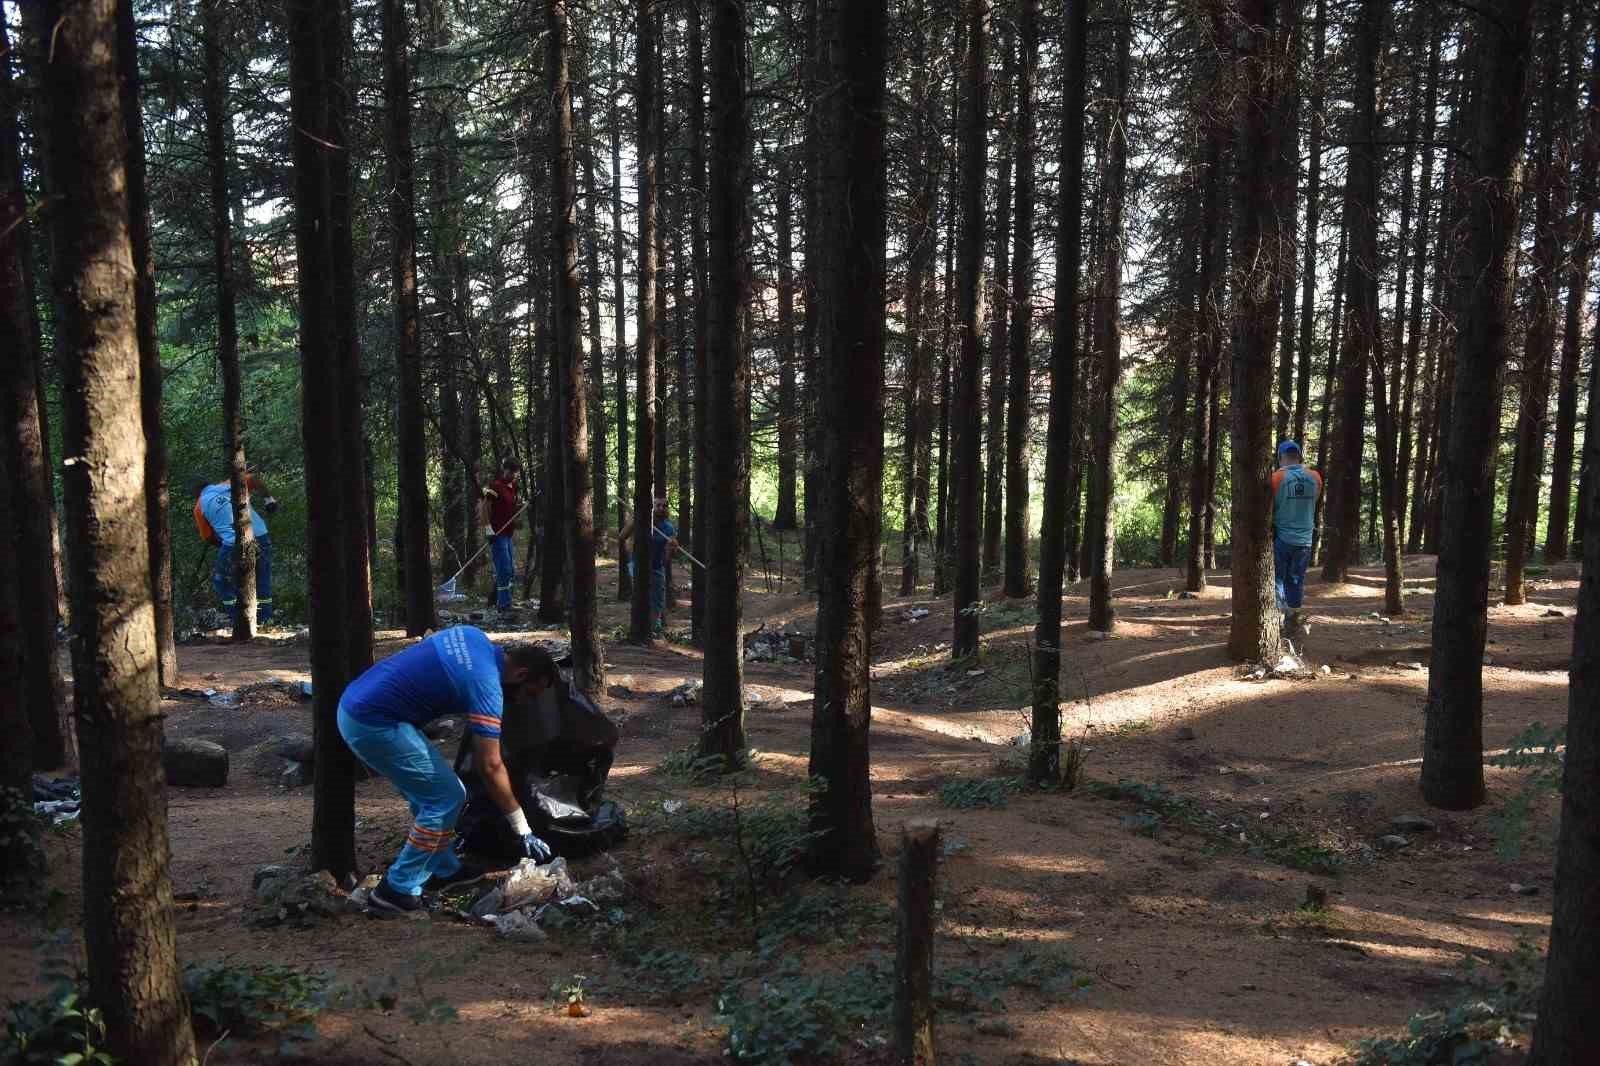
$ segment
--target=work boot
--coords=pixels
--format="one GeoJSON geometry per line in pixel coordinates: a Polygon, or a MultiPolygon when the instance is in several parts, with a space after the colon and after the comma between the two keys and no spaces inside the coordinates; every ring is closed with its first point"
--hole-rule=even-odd
{"type": "Polygon", "coordinates": [[[404,893],[393,887],[385,876],[369,893],[369,905],[374,914],[381,916],[410,916],[420,911],[423,905],[420,897],[404,893]]]}

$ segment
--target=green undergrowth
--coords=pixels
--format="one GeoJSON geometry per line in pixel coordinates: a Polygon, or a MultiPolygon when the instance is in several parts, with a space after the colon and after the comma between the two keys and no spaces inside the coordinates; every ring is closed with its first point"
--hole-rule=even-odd
{"type": "Polygon", "coordinates": [[[1501,1050],[1525,1047],[1540,999],[1543,960],[1536,949],[1528,942],[1521,942],[1500,980],[1479,982],[1447,1007],[1411,1015],[1404,1035],[1364,1040],[1353,1051],[1349,1066],[1478,1066],[1489,1063],[1501,1050]]]}
{"type": "Polygon", "coordinates": [[[1090,782],[1090,793],[1106,799],[1134,803],[1138,809],[1122,818],[1123,826],[1133,832],[1153,837],[1166,828],[1194,832],[1216,843],[1290,868],[1327,876],[1336,875],[1345,860],[1341,854],[1296,832],[1253,826],[1242,830],[1229,820],[1203,808],[1196,802],[1161,785],[1123,779],[1116,783],[1090,782]]]}
{"type": "Polygon", "coordinates": [[[1565,744],[1566,731],[1565,726],[1549,727],[1534,722],[1510,741],[1506,753],[1486,760],[1490,766],[1522,771],[1522,780],[1518,791],[1490,814],[1488,820],[1496,841],[1496,850],[1500,858],[1510,861],[1520,858],[1523,845],[1530,831],[1530,824],[1540,799],[1560,792],[1563,763],[1561,750],[1565,744]]]}

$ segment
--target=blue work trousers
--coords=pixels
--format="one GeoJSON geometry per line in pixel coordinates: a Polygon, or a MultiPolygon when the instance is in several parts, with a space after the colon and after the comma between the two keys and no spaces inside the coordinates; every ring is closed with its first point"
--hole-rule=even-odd
{"type": "MultiPolygon", "coordinates": [[[[212,578],[213,588],[221,607],[237,623],[238,595],[234,571],[237,552],[237,544],[225,544],[218,548],[213,567],[212,578]]],[[[257,598],[256,621],[260,624],[271,622],[273,615],[271,555],[273,546],[269,535],[256,538],[257,552],[255,571],[257,598]]]]}
{"type": "Polygon", "coordinates": [[[1276,602],[1279,610],[1298,609],[1303,603],[1305,580],[1311,557],[1312,550],[1310,546],[1286,544],[1283,540],[1274,538],[1274,561],[1276,602]]]}
{"type": "Polygon", "coordinates": [[[510,609],[512,602],[512,590],[515,574],[514,549],[513,535],[508,533],[499,535],[491,539],[491,555],[495,575],[497,607],[502,610],[510,609]]]}
{"type": "Polygon", "coordinates": [[[398,721],[374,725],[353,717],[341,702],[337,717],[340,733],[357,756],[372,769],[392,782],[407,800],[414,818],[403,847],[386,874],[390,885],[399,892],[419,896],[423,885],[431,875],[450,876],[461,866],[452,848],[454,829],[466,797],[465,788],[452,767],[416,726],[398,721]]]}

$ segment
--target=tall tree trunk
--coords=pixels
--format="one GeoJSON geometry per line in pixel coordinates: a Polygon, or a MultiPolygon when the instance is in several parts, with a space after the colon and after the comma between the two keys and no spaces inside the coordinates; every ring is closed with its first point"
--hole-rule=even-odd
{"type": "Polygon", "coordinates": [[[1071,4],[1063,21],[1063,100],[1057,216],[1054,330],[1051,354],[1051,387],[1047,428],[1036,625],[1032,651],[1033,686],[1028,777],[1034,783],[1055,783],[1061,776],[1060,645],[1063,581],[1067,552],[1065,516],[1073,449],[1072,426],[1077,381],[1079,290],[1081,269],[1084,120],[1086,89],[1087,4],[1071,4]]]}
{"type": "Polygon", "coordinates": [[[1010,279],[1010,249],[1014,144],[1011,134],[1015,124],[1013,93],[1016,59],[1011,19],[1000,20],[999,52],[1002,64],[995,94],[1000,155],[996,193],[997,200],[993,240],[994,276],[992,280],[992,313],[987,324],[990,330],[987,400],[987,427],[984,466],[985,479],[981,566],[986,575],[999,570],[1003,523],[1002,495],[1005,461],[1005,415],[1008,369],[1007,328],[1010,279]]]}
{"type": "Polygon", "coordinates": [[[346,529],[348,498],[342,448],[329,445],[341,440],[340,355],[336,318],[330,144],[338,144],[324,52],[335,34],[343,36],[338,7],[309,0],[293,0],[288,9],[292,138],[302,391],[302,430],[306,461],[307,528],[306,541],[308,580],[320,593],[310,601],[311,663],[316,748],[311,860],[315,868],[329,870],[339,879],[355,871],[353,760],[337,728],[337,704],[348,679],[346,529]]]}
{"type": "Polygon", "coordinates": [[[118,2],[116,41],[121,113],[125,133],[127,186],[126,201],[130,214],[129,234],[133,256],[141,389],[140,403],[146,440],[145,467],[147,522],[150,545],[150,585],[154,610],[158,670],[161,684],[175,684],[178,668],[173,616],[172,545],[169,512],[168,465],[162,415],[163,372],[157,331],[155,271],[152,249],[149,196],[146,184],[146,156],[132,0],[118,2]]]}
{"type": "Polygon", "coordinates": [[[1457,268],[1456,284],[1461,315],[1457,339],[1455,384],[1447,446],[1441,453],[1444,498],[1421,777],[1423,799],[1436,807],[1457,810],[1474,808],[1485,799],[1482,760],[1482,665],[1488,603],[1492,478],[1502,370],[1508,357],[1521,179],[1520,154],[1526,125],[1533,8],[1532,0],[1494,0],[1474,35],[1467,69],[1477,71],[1479,86],[1469,147],[1458,159],[1467,245],[1457,268]]]}
{"type": "Polygon", "coordinates": [[[657,419],[656,396],[656,356],[658,341],[657,282],[658,168],[660,156],[655,55],[657,39],[654,13],[650,0],[639,0],[636,17],[636,83],[638,219],[638,300],[637,305],[634,482],[634,529],[632,552],[635,580],[632,592],[629,639],[639,644],[653,641],[650,601],[651,529],[653,510],[653,457],[657,419]]]}
{"type": "Polygon", "coordinates": [[[58,661],[59,584],[55,565],[44,565],[56,555],[48,434],[43,426],[39,366],[40,357],[31,264],[32,245],[20,156],[18,126],[23,101],[11,76],[11,46],[4,23],[0,18],[0,184],[0,327],[13,346],[0,393],[0,418],[4,418],[7,483],[10,487],[11,521],[0,524],[0,541],[15,559],[30,561],[15,572],[21,688],[7,688],[27,715],[27,730],[6,731],[8,752],[20,753],[24,769],[53,770],[70,764],[72,733],[58,661]]]}
{"type": "Polygon", "coordinates": [[[821,461],[818,335],[820,324],[818,283],[825,273],[818,234],[821,134],[820,123],[821,73],[821,0],[804,0],[802,19],[804,31],[802,73],[806,102],[803,142],[804,171],[804,267],[801,278],[806,310],[802,325],[801,356],[805,372],[803,407],[804,468],[802,482],[804,536],[801,562],[803,587],[810,592],[816,590],[817,523],[822,488],[819,477],[821,461]]]}
{"type": "MultiPolygon", "coordinates": [[[[1574,516],[1573,533],[1573,544],[1582,547],[1586,545],[1585,537],[1590,520],[1595,517],[1590,504],[1591,483],[1594,477],[1595,466],[1593,462],[1594,450],[1588,442],[1593,431],[1589,427],[1597,425],[1594,414],[1600,407],[1600,374],[1591,369],[1588,386],[1587,412],[1585,426],[1585,445],[1580,465],[1578,506],[1574,516]]],[[[1594,352],[1591,356],[1591,368],[1600,360],[1600,327],[1592,331],[1594,352]]]]}
{"type": "MultiPolygon", "coordinates": [[[[327,140],[339,147],[328,154],[333,279],[332,290],[338,365],[338,410],[342,489],[346,493],[342,532],[346,574],[346,616],[344,620],[348,679],[354,679],[371,666],[373,659],[373,631],[370,544],[367,509],[366,437],[364,425],[364,379],[362,375],[355,278],[353,196],[350,155],[356,127],[350,116],[354,94],[349,84],[353,44],[350,0],[333,2],[334,31],[323,44],[331,133],[327,140]]],[[[339,773],[354,775],[356,759],[340,741],[339,773]]],[[[336,877],[344,878],[346,869],[333,866],[336,877]]],[[[471,456],[475,467],[479,448],[474,445],[471,456]]],[[[465,316],[466,299],[459,300],[465,316]]],[[[475,415],[472,426],[480,425],[475,415]]]]}
{"type": "Polygon", "coordinates": [[[1127,182],[1127,127],[1132,25],[1132,10],[1124,3],[1117,3],[1116,57],[1109,94],[1111,111],[1107,116],[1102,262],[1096,299],[1097,309],[1099,372],[1091,416],[1094,460],[1091,465],[1085,530],[1090,582],[1089,629],[1109,633],[1116,626],[1111,587],[1115,550],[1115,472],[1122,368],[1121,354],[1122,332],[1121,298],[1124,255],[1124,217],[1127,182]]]}
{"type": "MultiPolygon", "coordinates": [[[[1201,335],[1193,401],[1194,427],[1189,489],[1188,542],[1186,552],[1186,590],[1197,593],[1205,590],[1204,524],[1211,488],[1209,469],[1215,405],[1213,398],[1221,353],[1220,302],[1223,298],[1220,251],[1223,240],[1223,124],[1215,118],[1204,118],[1204,146],[1198,180],[1202,181],[1198,293],[1201,307],[1201,335]]],[[[1212,77],[1220,84],[1220,69],[1212,77]]]]}
{"type": "Polygon", "coordinates": [[[1194,172],[1191,164],[1185,189],[1185,208],[1179,240],[1180,255],[1174,305],[1170,312],[1168,334],[1174,361],[1170,399],[1167,410],[1167,442],[1164,467],[1166,482],[1164,489],[1159,561],[1162,566],[1176,566],[1179,529],[1182,518],[1185,483],[1184,448],[1190,403],[1192,355],[1198,335],[1195,296],[1197,277],[1199,210],[1193,186],[1194,172]]]}
{"type": "Polygon", "coordinates": [[[986,64],[989,0],[965,0],[962,13],[968,23],[960,127],[961,202],[961,234],[958,254],[960,286],[958,321],[961,336],[959,360],[954,376],[954,394],[951,426],[955,436],[953,474],[955,485],[955,569],[953,658],[961,659],[976,653],[979,645],[981,595],[979,581],[982,479],[980,463],[981,421],[979,381],[982,358],[983,312],[984,182],[986,174],[986,127],[988,88],[986,64]]]}
{"type": "Polygon", "coordinates": [[[596,538],[596,551],[602,550],[604,531],[609,509],[609,450],[604,396],[605,378],[604,352],[601,334],[600,293],[605,280],[599,265],[598,205],[600,193],[595,174],[595,150],[593,142],[593,85],[592,81],[584,86],[584,105],[580,112],[578,136],[584,169],[583,220],[587,307],[585,316],[589,343],[587,378],[592,409],[589,425],[591,476],[593,491],[592,519],[596,538]]]}
{"type": "MultiPolygon", "coordinates": [[[[625,503],[630,487],[630,441],[626,369],[627,359],[625,287],[625,241],[621,218],[622,206],[621,183],[621,115],[618,104],[622,89],[619,31],[613,18],[610,22],[609,49],[610,79],[609,131],[610,135],[613,311],[618,480],[617,485],[618,529],[625,524],[625,503]]],[[[630,554],[618,539],[618,601],[631,603],[632,587],[628,565],[630,554]]]]}
{"type": "MultiPolygon", "coordinates": [[[[1560,827],[1556,847],[1556,873],[1550,943],[1541,1002],[1528,1061],[1531,1066],[1547,1066],[1596,1061],[1600,1056],[1600,1024],[1593,1006],[1600,1001],[1600,970],[1595,965],[1600,925],[1600,799],[1600,689],[1600,537],[1583,542],[1584,558],[1572,647],[1560,827]]],[[[1600,433],[1586,432],[1585,449],[1590,469],[1600,460],[1600,433]]],[[[1598,414],[1591,391],[1587,425],[1594,428],[1598,414]]],[[[1599,505],[1593,483],[1586,501],[1591,512],[1599,505]]]]}
{"type": "Polygon", "coordinates": [[[1027,445],[1032,397],[1031,343],[1034,272],[1034,240],[1036,129],[1035,109],[1038,75],[1039,0],[1021,0],[1018,25],[1020,54],[1014,86],[1017,102],[1014,134],[1016,164],[1014,240],[1007,407],[1005,437],[1005,497],[1004,594],[1018,599],[1028,594],[1027,524],[1029,497],[1027,445]]]}
{"type": "Polygon", "coordinates": [[[1379,170],[1376,71],[1386,5],[1377,0],[1363,0],[1357,22],[1354,58],[1354,93],[1344,206],[1344,225],[1351,235],[1346,275],[1348,313],[1353,319],[1344,332],[1333,448],[1326,485],[1325,551],[1323,577],[1330,582],[1347,582],[1350,568],[1359,564],[1361,480],[1365,436],[1367,367],[1377,341],[1376,279],[1380,268],[1378,257],[1379,170]]]}
{"type": "Polygon", "coordinates": [[[1303,455],[1307,454],[1306,432],[1313,364],[1317,293],[1318,254],[1322,199],[1322,158],[1325,136],[1325,111],[1326,0],[1316,0],[1309,117],[1309,153],[1306,186],[1306,215],[1298,344],[1299,358],[1293,416],[1292,439],[1299,443],[1303,455]]]}
{"type": "Polygon", "coordinates": [[[709,272],[707,293],[709,300],[707,427],[708,490],[706,512],[707,585],[705,603],[701,754],[721,756],[725,767],[741,765],[746,749],[743,698],[743,645],[741,600],[749,510],[745,440],[748,433],[748,320],[751,278],[748,254],[751,128],[746,92],[747,56],[746,10],[742,0],[714,0],[710,39],[712,163],[708,201],[709,272]]]}
{"type": "Polygon", "coordinates": [[[773,525],[776,530],[791,530],[797,528],[798,416],[796,339],[794,321],[794,294],[792,204],[792,191],[786,176],[788,168],[788,151],[780,145],[778,170],[773,191],[776,202],[778,253],[777,272],[779,388],[777,417],[778,445],[778,496],[773,525]]]}
{"type": "MultiPolygon", "coordinates": [[[[1583,135],[1575,170],[1579,174],[1577,214],[1573,222],[1564,333],[1558,383],[1557,412],[1549,513],[1545,544],[1546,561],[1566,560],[1569,552],[1569,524],[1571,517],[1571,480],[1576,425],[1582,320],[1589,295],[1594,215],[1600,204],[1600,182],[1595,178],[1600,171],[1600,49],[1591,56],[1587,87],[1587,102],[1583,115],[1583,135]]],[[[1575,42],[1581,35],[1571,34],[1575,42]]]]}
{"type": "Polygon", "coordinates": [[[837,267],[824,281],[825,325],[819,335],[823,401],[830,416],[824,426],[824,500],[818,563],[819,595],[810,777],[826,779],[828,788],[812,793],[809,825],[814,835],[808,864],[813,871],[863,883],[877,869],[878,853],[872,816],[869,765],[871,627],[868,615],[869,569],[879,549],[884,400],[887,169],[885,145],[888,16],[886,0],[828,0],[826,25],[829,84],[835,86],[824,121],[828,147],[820,180],[821,234],[837,267]]]}
{"type": "MultiPolygon", "coordinates": [[[[934,561],[934,595],[945,595],[951,593],[953,577],[953,561],[950,542],[951,474],[951,428],[953,349],[957,287],[955,283],[955,258],[958,241],[960,166],[947,167],[950,177],[945,201],[948,206],[948,218],[945,232],[942,280],[939,292],[941,315],[939,354],[940,372],[938,398],[939,412],[937,465],[939,488],[935,510],[934,561]]],[[[959,73],[952,70],[951,114],[958,114],[961,79],[959,73]]]]}
{"type": "Polygon", "coordinates": [[[251,508],[244,441],[243,401],[238,353],[238,338],[227,157],[224,126],[227,121],[227,75],[224,70],[223,19],[219,0],[201,0],[205,59],[204,113],[210,187],[214,282],[216,287],[217,361],[223,388],[222,407],[224,442],[231,491],[232,519],[235,540],[234,573],[236,600],[233,634],[234,641],[250,641],[257,633],[256,543],[250,518],[251,508]]]}
{"type": "MultiPolygon", "coordinates": [[[[691,231],[691,250],[695,297],[694,320],[694,494],[701,505],[695,509],[690,532],[694,554],[703,561],[706,555],[707,533],[706,523],[709,479],[706,418],[709,383],[707,368],[709,317],[707,242],[707,171],[705,153],[705,108],[703,14],[700,2],[692,3],[688,18],[689,56],[690,185],[694,196],[691,231]]],[[[704,645],[706,573],[702,567],[691,566],[691,639],[700,646],[704,645]]],[[[812,310],[808,299],[807,322],[811,320],[812,310]]]]}
{"type": "Polygon", "coordinates": [[[1280,323],[1280,290],[1293,285],[1292,242],[1286,214],[1291,214],[1296,168],[1287,166],[1295,87],[1286,58],[1296,0],[1243,0],[1236,13],[1242,24],[1233,34],[1234,46],[1223,53],[1243,82],[1235,89],[1234,128],[1236,158],[1247,162],[1236,169],[1234,180],[1232,283],[1235,305],[1231,401],[1231,526],[1232,530],[1230,656],[1237,661],[1276,661],[1280,646],[1280,613],[1274,608],[1272,516],[1268,485],[1273,463],[1273,352],[1280,323]],[[1278,167],[1249,164],[1250,160],[1277,160],[1278,167]],[[1287,200],[1291,205],[1289,213],[1273,209],[1287,200]]]}
{"type": "Polygon", "coordinates": [[[570,68],[574,48],[567,0],[547,0],[548,97],[552,109],[549,134],[552,181],[551,233],[556,269],[555,345],[561,370],[565,473],[564,518],[572,586],[570,630],[574,680],[581,691],[592,697],[604,691],[606,670],[597,626],[593,478],[589,461],[587,411],[588,386],[584,366],[579,306],[577,189],[570,68]]]}
{"type": "Polygon", "coordinates": [[[913,595],[920,577],[918,545],[926,525],[926,489],[919,482],[926,465],[922,452],[926,428],[923,420],[928,404],[931,348],[927,341],[934,247],[933,202],[937,191],[938,171],[929,149],[931,100],[935,92],[929,57],[926,0],[919,0],[909,13],[911,37],[911,106],[913,129],[907,146],[913,183],[908,208],[907,258],[905,300],[905,375],[902,393],[905,430],[902,453],[902,557],[900,594],[913,595]]]}
{"type": "MultiPolygon", "coordinates": [[[[1348,266],[1349,228],[1341,224],[1334,279],[1327,358],[1323,381],[1318,430],[1315,469],[1326,470],[1331,444],[1331,425],[1339,378],[1339,357],[1345,287],[1348,266]]],[[[1313,528],[1313,561],[1318,560],[1322,544],[1322,535],[1326,496],[1325,492],[1318,496],[1314,509],[1313,528]]]]}
{"type": "MultiPolygon", "coordinates": [[[[55,349],[62,371],[65,528],[72,603],[74,692],[83,794],[83,918],[90,1000],[104,1013],[109,1051],[123,1061],[161,1065],[194,1063],[195,1047],[176,957],[163,769],[156,624],[150,577],[145,410],[129,194],[127,116],[119,96],[119,14],[116,0],[32,1],[24,9],[40,48],[39,107],[49,185],[56,202],[50,212],[56,309],[55,349]]],[[[136,75],[123,69],[123,85],[136,75]]]]}
{"type": "Polygon", "coordinates": [[[1538,155],[1535,171],[1536,200],[1530,302],[1522,363],[1522,391],[1518,409],[1516,459],[1510,484],[1511,502],[1506,515],[1505,604],[1518,605],[1526,602],[1525,569],[1535,536],[1545,453],[1552,365],[1555,355],[1556,308],[1563,275],[1564,239],[1570,202],[1568,175],[1558,172],[1554,145],[1576,109],[1576,71],[1563,69],[1564,33],[1578,34],[1563,24],[1564,3],[1546,5],[1546,52],[1542,73],[1541,129],[1537,137],[1538,155]]]}
{"type": "Polygon", "coordinates": [[[1278,287],[1281,318],[1277,333],[1278,365],[1275,443],[1287,438],[1293,424],[1294,377],[1296,364],[1295,349],[1298,213],[1300,95],[1299,71],[1304,45],[1300,8],[1304,0],[1285,0],[1278,6],[1277,19],[1281,26],[1281,62],[1283,66],[1281,164],[1285,172],[1277,183],[1276,209],[1283,219],[1282,249],[1278,261],[1283,274],[1278,287]]]}
{"type": "MultiPolygon", "coordinates": [[[[8,814],[33,800],[32,780],[34,748],[31,719],[26,701],[26,661],[22,637],[23,621],[18,595],[21,558],[14,550],[0,551],[0,728],[8,740],[0,749],[0,800],[8,814]]],[[[25,902],[46,875],[45,851],[28,832],[8,832],[0,841],[0,903],[8,907],[25,902]]],[[[0,252],[0,324],[15,327],[16,294],[22,289],[20,267],[10,249],[0,252]]],[[[12,456],[9,448],[0,448],[0,529],[8,535],[16,523],[15,507],[22,494],[12,489],[19,482],[11,476],[12,456]]],[[[21,227],[25,216],[12,213],[10,189],[21,171],[5,173],[5,202],[0,224],[21,227]]],[[[8,112],[0,121],[10,122],[15,112],[8,112]]],[[[0,61],[9,75],[9,58],[0,61]]],[[[21,244],[0,238],[0,243],[21,244]]],[[[9,97],[0,106],[10,107],[9,97]]],[[[5,31],[0,18],[0,35],[5,31]]]]}
{"type": "Polygon", "coordinates": [[[399,508],[398,521],[405,579],[405,621],[407,636],[420,637],[436,625],[431,565],[426,437],[422,388],[420,315],[417,286],[414,166],[411,132],[410,18],[405,0],[384,0],[381,13],[383,22],[385,121],[391,234],[391,272],[396,316],[398,399],[397,415],[399,508]]]}
{"type": "MultiPolygon", "coordinates": [[[[1428,36],[1428,64],[1424,91],[1422,161],[1412,253],[1412,289],[1405,343],[1404,394],[1399,424],[1399,450],[1395,473],[1397,496],[1395,505],[1397,521],[1403,526],[1408,545],[1416,533],[1408,522],[1413,486],[1420,492],[1422,461],[1421,446],[1413,462],[1414,428],[1419,420],[1415,418],[1423,322],[1423,279],[1429,244],[1428,239],[1432,218],[1433,176],[1441,34],[1434,26],[1434,20],[1425,18],[1421,32],[1428,36]]],[[[1429,399],[1425,391],[1421,403],[1421,423],[1426,425],[1429,399]]],[[[1431,380],[1431,365],[1421,381],[1425,390],[1431,380]]],[[[1420,444],[1422,438],[1418,435],[1414,442],[1420,444]]],[[[1397,306],[1397,316],[1404,310],[1397,306]]]]}

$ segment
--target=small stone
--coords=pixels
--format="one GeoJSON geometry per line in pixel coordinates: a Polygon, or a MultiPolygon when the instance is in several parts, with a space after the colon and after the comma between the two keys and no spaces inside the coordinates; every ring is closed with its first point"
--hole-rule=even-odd
{"type": "Polygon", "coordinates": [[[1181,600],[1195,600],[1200,598],[1198,593],[1188,590],[1179,592],[1177,598],[1181,600]]]}
{"type": "Polygon", "coordinates": [[[165,742],[161,751],[167,784],[181,787],[221,787],[226,784],[229,770],[229,758],[227,750],[221,745],[211,741],[195,739],[179,739],[165,742]]]}
{"type": "Polygon", "coordinates": [[[311,784],[314,779],[314,772],[311,764],[303,762],[291,761],[280,775],[279,784],[286,788],[298,788],[311,784]]]}
{"type": "Polygon", "coordinates": [[[1424,817],[1413,814],[1403,814],[1392,819],[1390,825],[1397,833],[1412,832],[1428,832],[1436,829],[1435,823],[1424,817]]]}
{"type": "Polygon", "coordinates": [[[1536,885],[1526,885],[1518,883],[1511,883],[1508,887],[1513,894],[1520,895],[1529,896],[1538,894],[1540,888],[1536,885]]]}
{"type": "Polygon", "coordinates": [[[1328,901],[1328,896],[1326,888],[1315,883],[1307,884],[1303,907],[1310,909],[1325,909],[1328,901]]]}
{"type": "Polygon", "coordinates": [[[309,763],[315,760],[315,748],[312,736],[301,734],[291,734],[278,738],[273,751],[280,757],[293,762],[309,763]]]}
{"type": "Polygon", "coordinates": [[[1396,851],[1408,847],[1411,843],[1406,837],[1395,834],[1380,836],[1376,843],[1381,850],[1396,851]]]}
{"type": "Polygon", "coordinates": [[[1187,742],[1197,740],[1197,735],[1192,727],[1183,726],[1174,731],[1174,740],[1187,742]]]}
{"type": "Polygon", "coordinates": [[[280,905],[291,913],[297,912],[324,917],[332,916],[344,912],[348,906],[347,898],[339,891],[339,887],[331,872],[325,870],[304,876],[286,887],[279,898],[280,905]]]}

